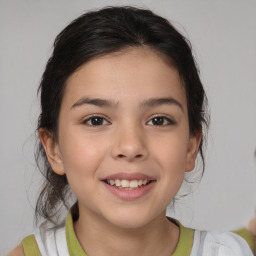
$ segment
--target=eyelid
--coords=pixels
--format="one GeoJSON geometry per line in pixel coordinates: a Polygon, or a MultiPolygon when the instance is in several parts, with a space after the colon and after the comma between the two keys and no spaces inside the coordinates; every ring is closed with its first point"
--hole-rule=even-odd
{"type": "Polygon", "coordinates": [[[98,125],[99,126],[103,126],[111,124],[109,120],[104,116],[100,114],[94,114],[87,116],[80,122],[83,124],[94,127],[95,126],[97,125],[91,125],[87,124],[87,122],[91,119],[96,117],[101,118],[105,121],[107,121],[107,124],[98,125]]]}
{"type": "Polygon", "coordinates": [[[155,115],[150,118],[146,123],[147,124],[155,118],[162,118],[168,121],[168,124],[158,125],[150,124],[153,126],[162,126],[175,125],[176,123],[176,121],[172,118],[168,116],[159,114],[160,115],[155,115]]]}

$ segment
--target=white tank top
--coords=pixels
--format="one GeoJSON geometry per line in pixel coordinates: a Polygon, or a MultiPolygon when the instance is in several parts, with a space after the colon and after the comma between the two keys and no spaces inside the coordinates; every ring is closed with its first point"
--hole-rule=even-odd
{"type": "MultiPolygon", "coordinates": [[[[203,231],[194,230],[183,227],[178,221],[177,223],[180,228],[180,236],[178,244],[173,256],[254,256],[245,240],[236,234],[229,232],[219,233],[203,231]]],[[[71,214],[71,213],[68,214],[67,221],[57,228],[53,228],[53,225],[46,222],[40,225],[38,232],[35,234],[35,238],[42,256],[69,256],[68,243],[72,246],[67,240],[66,233],[66,228],[67,226],[71,227],[68,232],[74,237],[75,236],[71,214]]],[[[81,248],[79,256],[86,256],[86,255],[81,248]]],[[[80,246],[78,241],[76,245],[80,246]]],[[[74,256],[78,255],[70,255],[74,256]]]]}

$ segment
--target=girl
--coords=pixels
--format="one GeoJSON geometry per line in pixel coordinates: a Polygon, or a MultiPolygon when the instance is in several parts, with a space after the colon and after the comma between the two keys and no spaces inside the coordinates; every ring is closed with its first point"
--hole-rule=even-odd
{"type": "Polygon", "coordinates": [[[181,186],[185,172],[193,171],[198,151],[204,164],[203,148],[204,136],[203,132],[207,126],[206,98],[191,51],[190,43],[167,20],[154,14],[150,11],[128,7],[110,7],[94,12],[90,12],[78,18],[65,28],[56,38],[53,53],[47,64],[39,89],[41,96],[41,112],[38,122],[39,143],[38,162],[42,159],[45,184],[37,203],[36,214],[47,219],[35,234],[25,238],[19,246],[9,255],[86,255],[90,256],[119,255],[159,255],[192,256],[205,255],[253,255],[243,239],[232,233],[223,233],[219,234],[185,228],[178,221],[165,217],[166,207],[174,198],[181,186]],[[68,208],[67,202],[70,189],[78,199],[68,213],[65,224],[54,226],[49,223],[56,223],[62,204],[68,208]]]}

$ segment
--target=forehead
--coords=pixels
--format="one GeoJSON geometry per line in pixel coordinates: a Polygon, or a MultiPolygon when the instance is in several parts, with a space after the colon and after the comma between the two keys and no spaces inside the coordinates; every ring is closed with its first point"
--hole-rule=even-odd
{"type": "Polygon", "coordinates": [[[181,104],[186,105],[186,98],[183,84],[178,72],[167,59],[154,51],[147,48],[131,48],[123,51],[98,57],[84,64],[68,78],[63,101],[69,105],[81,97],[91,97],[106,98],[125,103],[127,99],[137,101],[144,100],[141,98],[160,97],[164,97],[169,96],[174,97],[181,102],[181,104]]]}

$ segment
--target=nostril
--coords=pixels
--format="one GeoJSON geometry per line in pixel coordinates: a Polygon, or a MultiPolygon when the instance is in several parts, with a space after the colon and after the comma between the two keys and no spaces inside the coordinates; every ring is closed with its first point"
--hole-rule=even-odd
{"type": "MultiPolygon", "coordinates": [[[[138,154],[133,157],[138,159],[143,157],[143,155],[142,154],[138,154]]],[[[117,157],[120,158],[126,158],[126,156],[122,154],[118,154],[117,157]]]]}

